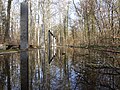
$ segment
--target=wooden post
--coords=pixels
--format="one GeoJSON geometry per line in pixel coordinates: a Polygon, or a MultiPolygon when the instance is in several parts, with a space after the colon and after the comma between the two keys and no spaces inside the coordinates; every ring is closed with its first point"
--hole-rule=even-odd
{"type": "Polygon", "coordinates": [[[51,54],[50,50],[51,46],[51,42],[50,38],[51,40],[50,35],[50,29],[48,32],[48,59],[50,63],[51,54]]]}
{"type": "Polygon", "coordinates": [[[24,49],[22,50],[27,49],[28,49],[28,3],[27,2],[23,2],[22,4],[21,2],[21,10],[20,15],[21,13],[20,18],[21,16],[20,23],[21,30],[20,43],[20,49],[24,49]]]}
{"type": "Polygon", "coordinates": [[[51,31],[49,29],[48,34],[48,57],[49,65],[50,63],[54,58],[56,55],[55,56],[55,51],[54,50],[55,50],[54,46],[55,42],[54,39],[55,41],[55,37],[51,31]],[[51,48],[52,45],[53,48],[51,48]],[[52,37],[51,38],[51,36],[52,36],[52,37]],[[53,53],[52,51],[53,50],[53,53]]]}

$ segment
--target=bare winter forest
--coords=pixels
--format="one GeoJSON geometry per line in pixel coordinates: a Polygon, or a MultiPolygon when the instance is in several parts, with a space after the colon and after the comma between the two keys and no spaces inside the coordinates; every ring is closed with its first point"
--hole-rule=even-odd
{"type": "Polygon", "coordinates": [[[0,90],[120,90],[120,0],[0,0],[0,90]]]}
{"type": "MultiPolygon", "coordinates": [[[[29,45],[37,46],[37,47],[41,46],[40,41],[41,43],[41,38],[44,34],[45,38],[44,39],[45,43],[47,43],[48,30],[52,31],[56,37],[57,41],[57,45],[81,46],[88,47],[86,46],[101,47],[105,47],[103,48],[110,47],[115,48],[119,47],[120,43],[120,0],[28,0],[28,10],[29,8],[28,14],[29,12],[28,21],[28,26],[29,30],[28,33],[29,41],[29,45]],[[43,33],[41,28],[43,23],[45,32],[43,33]]],[[[20,41],[20,3],[24,0],[0,0],[0,43],[2,44],[6,44],[19,45],[20,41]]]]}

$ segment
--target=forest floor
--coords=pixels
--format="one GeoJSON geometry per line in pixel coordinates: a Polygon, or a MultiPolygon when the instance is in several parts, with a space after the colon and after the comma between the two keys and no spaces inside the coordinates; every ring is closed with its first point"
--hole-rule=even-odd
{"type": "MultiPolygon", "coordinates": [[[[0,55],[5,54],[6,54],[19,53],[25,51],[29,51],[33,50],[40,49],[40,48],[30,48],[23,50],[16,48],[18,49],[12,49],[4,50],[0,49],[0,55]]],[[[41,49],[42,49],[43,48],[41,48],[41,49]]]]}
{"type": "Polygon", "coordinates": [[[107,46],[93,45],[89,45],[91,46],[86,45],[82,45],[78,46],[68,45],[68,47],[75,48],[79,48],[92,49],[96,50],[103,51],[111,52],[120,53],[120,46],[107,46]]]}
{"type": "Polygon", "coordinates": [[[4,54],[8,54],[9,52],[9,54],[14,53],[16,53],[20,51],[15,49],[11,49],[9,50],[0,50],[0,55],[4,54]]]}
{"type": "MultiPolygon", "coordinates": [[[[91,49],[100,51],[111,52],[120,53],[120,46],[116,47],[117,46],[105,46],[93,45],[87,46],[89,45],[79,45],[81,46],[73,45],[75,46],[71,45],[66,46],[72,48],[80,48],[91,49]]],[[[16,53],[22,51],[23,51],[25,50],[15,49],[1,50],[3,49],[0,50],[0,55],[5,54],[12,53],[16,53]]],[[[39,49],[37,48],[29,48],[28,50],[39,49]]],[[[59,47],[66,47],[64,46],[56,46],[59,47]]]]}

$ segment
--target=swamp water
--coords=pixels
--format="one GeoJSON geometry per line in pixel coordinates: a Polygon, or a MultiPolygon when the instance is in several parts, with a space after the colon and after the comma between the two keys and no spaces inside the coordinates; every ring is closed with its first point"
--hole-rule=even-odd
{"type": "Polygon", "coordinates": [[[80,49],[76,48],[77,49],[69,48],[51,48],[53,49],[49,49],[49,51],[45,51],[44,49],[36,49],[34,50],[17,53],[11,54],[6,54],[0,55],[0,90],[120,90],[120,53],[114,53],[101,51],[84,49],[80,49]]]}

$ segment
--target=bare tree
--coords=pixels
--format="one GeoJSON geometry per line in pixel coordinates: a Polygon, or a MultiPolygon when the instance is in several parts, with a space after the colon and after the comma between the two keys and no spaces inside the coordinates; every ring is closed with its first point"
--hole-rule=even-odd
{"type": "Polygon", "coordinates": [[[7,13],[6,21],[5,28],[6,26],[5,31],[5,36],[4,41],[5,43],[9,43],[9,38],[10,38],[9,34],[10,22],[10,16],[11,4],[12,0],[8,0],[7,13]]]}

